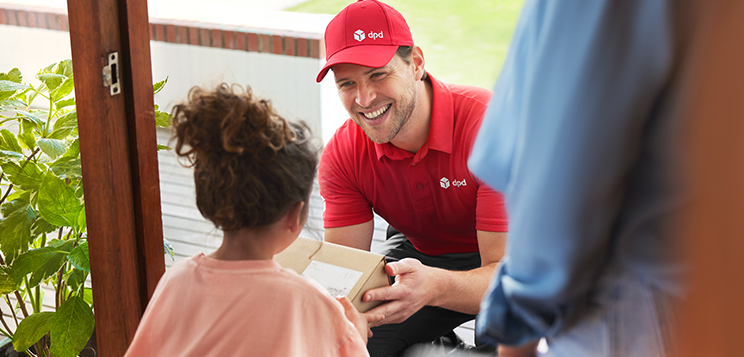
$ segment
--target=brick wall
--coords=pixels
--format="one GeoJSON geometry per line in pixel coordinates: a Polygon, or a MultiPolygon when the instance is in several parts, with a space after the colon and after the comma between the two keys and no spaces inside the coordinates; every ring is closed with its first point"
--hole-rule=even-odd
{"type": "MultiPolygon", "coordinates": [[[[182,21],[172,21],[165,19],[153,19],[150,24],[150,39],[154,41],[228,49],[239,51],[253,52],[320,59],[322,52],[322,42],[316,38],[293,36],[256,31],[246,28],[224,29],[218,24],[182,21]]],[[[6,25],[64,31],[68,31],[68,16],[57,9],[45,8],[14,8],[7,4],[0,4],[5,8],[0,8],[0,25],[6,25]]]]}

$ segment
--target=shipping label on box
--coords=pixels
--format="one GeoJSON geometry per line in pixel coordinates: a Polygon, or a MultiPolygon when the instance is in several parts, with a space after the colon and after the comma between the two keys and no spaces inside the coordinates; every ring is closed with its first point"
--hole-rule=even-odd
{"type": "Polygon", "coordinates": [[[282,267],[291,269],[302,275],[310,277],[326,288],[333,297],[346,295],[361,313],[382,304],[382,301],[362,302],[363,293],[371,289],[389,285],[389,279],[384,270],[385,261],[384,256],[366,251],[326,242],[319,241],[302,237],[298,237],[288,248],[273,257],[282,267]]]}

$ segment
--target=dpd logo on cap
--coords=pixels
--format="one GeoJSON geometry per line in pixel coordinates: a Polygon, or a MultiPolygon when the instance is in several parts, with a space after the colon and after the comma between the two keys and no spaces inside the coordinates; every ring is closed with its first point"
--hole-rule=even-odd
{"type": "Polygon", "coordinates": [[[358,30],[354,32],[354,39],[360,42],[365,39],[365,35],[363,30],[359,29],[358,30]]]}

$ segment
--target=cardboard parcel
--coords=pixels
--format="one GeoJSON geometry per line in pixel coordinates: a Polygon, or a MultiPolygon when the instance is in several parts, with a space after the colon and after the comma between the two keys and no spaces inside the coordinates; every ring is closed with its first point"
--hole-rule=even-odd
{"type": "Polygon", "coordinates": [[[362,302],[362,295],[368,290],[389,285],[389,279],[384,270],[385,261],[384,256],[362,250],[302,237],[298,237],[288,248],[274,256],[274,260],[279,263],[282,267],[291,269],[302,275],[311,277],[321,285],[325,287],[333,297],[346,295],[360,312],[364,312],[381,304],[382,301],[362,302]]]}

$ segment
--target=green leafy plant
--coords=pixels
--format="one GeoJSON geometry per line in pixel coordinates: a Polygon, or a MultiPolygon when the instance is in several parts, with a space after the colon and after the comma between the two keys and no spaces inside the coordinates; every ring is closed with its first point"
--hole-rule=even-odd
{"type": "MultiPolygon", "coordinates": [[[[91,289],[86,283],[90,270],[82,176],[75,104],[72,64],[71,60],[63,60],[40,70],[35,77],[39,83],[35,85],[24,83],[21,73],[16,67],[7,73],[0,73],[0,194],[0,297],[0,309],[3,313],[0,332],[11,339],[15,350],[42,356],[77,356],[90,338],[94,329],[93,303],[91,289]],[[54,293],[54,306],[41,311],[45,290],[42,285],[52,286],[54,293]],[[31,106],[40,102],[47,103],[42,110],[31,106]]],[[[168,114],[156,109],[156,126],[168,127],[168,114]]],[[[155,93],[163,88],[167,79],[152,85],[155,93]]]]}

